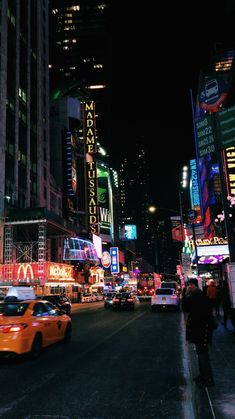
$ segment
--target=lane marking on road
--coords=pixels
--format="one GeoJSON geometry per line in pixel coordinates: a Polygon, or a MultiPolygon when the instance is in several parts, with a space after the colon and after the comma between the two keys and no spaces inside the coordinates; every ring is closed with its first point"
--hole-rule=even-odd
{"type": "Polygon", "coordinates": [[[186,382],[186,385],[185,390],[183,393],[183,400],[182,398],[183,406],[183,410],[184,418],[187,419],[194,419],[196,418],[193,406],[193,396],[190,376],[190,372],[189,361],[186,343],[185,340],[185,319],[183,313],[181,315],[181,319],[180,326],[181,324],[180,333],[182,352],[182,359],[184,374],[186,382]]]}
{"type": "Polygon", "coordinates": [[[215,413],[213,407],[213,406],[209,393],[207,386],[205,389],[207,395],[208,401],[211,411],[213,419],[216,419],[215,413]]]}
{"type": "Polygon", "coordinates": [[[124,329],[136,320],[146,314],[146,312],[142,312],[136,316],[121,326],[113,332],[108,335],[100,341],[95,344],[83,352],[78,356],[81,357],[92,351],[117,334],[122,330],[124,329]]]}
{"type": "MultiPolygon", "coordinates": [[[[24,391],[24,395],[19,397],[12,402],[0,408],[0,416],[1,418],[4,414],[8,413],[20,403],[26,399],[31,394],[36,390],[38,390],[51,380],[55,378],[56,373],[50,373],[52,374],[48,374],[40,380],[40,382],[36,384],[25,390],[24,391]]],[[[142,312],[121,326],[113,332],[97,343],[88,349],[82,352],[79,356],[80,357],[81,357],[92,351],[114,336],[122,330],[128,326],[136,320],[146,314],[146,312],[142,312]]]]}
{"type": "Polygon", "coordinates": [[[13,408],[17,407],[17,405],[26,399],[31,394],[36,390],[38,390],[45,385],[45,383],[49,382],[50,380],[54,379],[55,375],[54,373],[50,373],[41,378],[41,380],[33,385],[26,389],[24,389],[24,395],[19,397],[7,405],[0,408],[0,417],[12,410],[13,408]]]}

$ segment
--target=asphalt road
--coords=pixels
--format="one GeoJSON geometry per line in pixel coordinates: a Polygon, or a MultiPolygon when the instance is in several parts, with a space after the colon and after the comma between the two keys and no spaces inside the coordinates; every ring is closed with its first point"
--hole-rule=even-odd
{"type": "Polygon", "coordinates": [[[72,315],[73,331],[72,342],[68,345],[58,344],[46,349],[38,359],[32,360],[25,358],[12,362],[0,361],[0,418],[33,419],[45,418],[76,419],[147,419],[152,418],[163,419],[194,419],[184,336],[183,314],[175,312],[151,313],[149,303],[139,303],[134,311],[114,312],[110,309],[104,309],[102,302],[79,305],[72,315]]]}

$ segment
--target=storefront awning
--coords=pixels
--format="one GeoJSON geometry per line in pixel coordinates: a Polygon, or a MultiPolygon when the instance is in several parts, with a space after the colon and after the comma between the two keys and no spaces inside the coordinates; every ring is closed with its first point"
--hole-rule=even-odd
{"type": "Polygon", "coordinates": [[[104,283],[94,283],[96,284],[93,284],[92,283],[91,288],[94,287],[92,288],[100,287],[104,287],[104,283]]]}
{"type": "Polygon", "coordinates": [[[67,281],[65,282],[47,282],[43,285],[48,286],[52,286],[56,287],[61,286],[66,286],[71,285],[76,286],[80,288],[82,288],[82,285],[73,281],[74,282],[67,281]]]}

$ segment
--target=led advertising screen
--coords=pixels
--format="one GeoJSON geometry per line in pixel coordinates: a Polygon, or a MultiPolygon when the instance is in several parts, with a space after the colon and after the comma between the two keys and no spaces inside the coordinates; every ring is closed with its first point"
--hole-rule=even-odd
{"type": "Polygon", "coordinates": [[[137,230],[136,225],[132,225],[128,224],[123,226],[120,231],[120,239],[123,240],[136,240],[137,238],[137,230]]]}
{"type": "Polygon", "coordinates": [[[102,164],[97,163],[97,167],[98,189],[98,202],[100,222],[100,234],[104,234],[109,235],[111,234],[111,229],[112,217],[110,201],[111,197],[111,189],[110,184],[109,171],[106,167],[101,165],[102,164]]]}
{"type": "Polygon", "coordinates": [[[92,240],[96,250],[98,257],[101,258],[102,256],[102,241],[101,237],[98,236],[94,234],[92,234],[92,240]]]}
{"type": "Polygon", "coordinates": [[[228,246],[227,244],[222,244],[220,245],[201,246],[197,246],[197,255],[200,256],[206,256],[213,255],[211,256],[220,255],[229,255],[229,251],[228,246]]]}
{"type": "Polygon", "coordinates": [[[201,208],[203,212],[204,218],[204,237],[213,237],[215,234],[215,230],[214,225],[212,220],[214,219],[212,211],[216,212],[217,210],[216,206],[217,202],[217,195],[221,192],[219,178],[219,173],[218,162],[217,164],[215,153],[212,153],[199,158],[199,174],[201,194],[202,207],[201,208]]]}
{"type": "Polygon", "coordinates": [[[83,261],[87,260],[94,261],[99,261],[95,246],[94,245],[91,241],[87,240],[82,240],[84,239],[69,237],[71,238],[66,238],[64,241],[64,246],[63,259],[66,260],[78,260],[83,261]]]}

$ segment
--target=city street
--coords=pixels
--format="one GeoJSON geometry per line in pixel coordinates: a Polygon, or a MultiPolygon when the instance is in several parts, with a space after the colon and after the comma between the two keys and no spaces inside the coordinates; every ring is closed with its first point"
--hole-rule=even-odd
{"type": "Polygon", "coordinates": [[[193,418],[187,362],[184,345],[183,314],[173,312],[151,313],[149,303],[138,304],[135,311],[114,312],[110,309],[104,309],[103,302],[77,305],[72,314],[73,326],[73,339],[70,345],[59,344],[46,349],[39,358],[33,361],[22,359],[15,362],[0,361],[0,386],[1,390],[0,407],[0,418],[33,418],[112,418],[170,418],[174,419],[193,418]]]}

